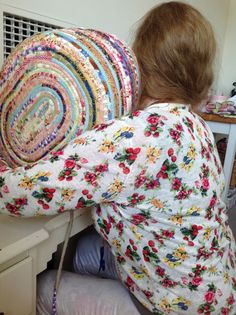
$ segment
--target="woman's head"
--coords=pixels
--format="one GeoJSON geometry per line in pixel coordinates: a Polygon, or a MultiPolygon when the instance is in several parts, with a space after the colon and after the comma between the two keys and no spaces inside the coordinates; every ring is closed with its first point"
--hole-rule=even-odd
{"type": "Polygon", "coordinates": [[[146,97],[162,101],[187,103],[194,106],[197,105],[206,98],[209,88],[213,81],[213,64],[216,48],[216,44],[213,31],[209,22],[203,17],[201,13],[188,4],[173,1],[156,6],[147,13],[137,31],[135,40],[133,46],[134,51],[138,60],[141,76],[141,102],[146,97]]]}

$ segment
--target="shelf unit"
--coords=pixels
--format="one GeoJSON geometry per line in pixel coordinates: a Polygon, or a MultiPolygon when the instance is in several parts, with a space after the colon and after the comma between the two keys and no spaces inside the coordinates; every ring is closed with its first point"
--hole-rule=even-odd
{"type": "MultiPolygon", "coordinates": [[[[236,195],[230,189],[230,182],[235,158],[236,150],[236,118],[224,117],[215,114],[199,113],[200,116],[206,121],[213,133],[226,135],[228,137],[226,153],[223,167],[225,176],[225,187],[224,198],[228,207],[229,208],[233,207],[236,203],[236,195]]],[[[235,192],[236,194],[236,189],[235,192]]]]}

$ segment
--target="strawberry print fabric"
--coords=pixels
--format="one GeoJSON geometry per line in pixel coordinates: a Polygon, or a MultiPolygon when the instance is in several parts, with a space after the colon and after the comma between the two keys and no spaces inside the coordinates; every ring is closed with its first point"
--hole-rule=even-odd
{"type": "Polygon", "coordinates": [[[157,104],[119,120],[113,120],[98,126],[76,138],[62,151],[53,152],[30,168],[9,169],[5,166],[1,167],[0,180],[0,212],[18,216],[52,215],[69,210],[93,206],[92,213],[96,229],[109,243],[117,262],[117,267],[121,280],[143,305],[156,315],[179,314],[232,315],[236,314],[235,298],[236,294],[235,243],[227,221],[226,207],[222,199],[222,194],[224,187],[224,177],[212,134],[203,120],[191,111],[187,106],[179,104],[157,104]]]}

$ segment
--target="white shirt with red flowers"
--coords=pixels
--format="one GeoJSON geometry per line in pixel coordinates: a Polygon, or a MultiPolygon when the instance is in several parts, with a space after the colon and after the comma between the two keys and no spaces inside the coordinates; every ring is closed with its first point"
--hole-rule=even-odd
{"type": "Polygon", "coordinates": [[[236,314],[235,298],[236,294],[235,243],[227,221],[226,207],[222,199],[222,192],[224,188],[224,177],[212,134],[203,120],[182,104],[158,104],[141,111],[134,112],[130,117],[108,122],[86,132],[71,142],[63,151],[53,153],[30,168],[19,167],[13,170],[2,165],[0,172],[0,212],[20,216],[52,215],[69,210],[93,206],[93,218],[96,229],[109,243],[114,254],[122,281],[143,305],[155,314],[193,314],[217,315],[236,314]]]}

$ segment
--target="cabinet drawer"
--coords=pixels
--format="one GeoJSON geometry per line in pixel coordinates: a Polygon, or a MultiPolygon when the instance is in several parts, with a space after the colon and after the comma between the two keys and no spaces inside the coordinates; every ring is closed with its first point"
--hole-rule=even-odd
{"type": "Polygon", "coordinates": [[[32,270],[32,258],[29,257],[0,273],[0,313],[2,312],[6,315],[27,315],[31,314],[32,310],[33,287],[32,270]]]}

